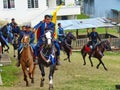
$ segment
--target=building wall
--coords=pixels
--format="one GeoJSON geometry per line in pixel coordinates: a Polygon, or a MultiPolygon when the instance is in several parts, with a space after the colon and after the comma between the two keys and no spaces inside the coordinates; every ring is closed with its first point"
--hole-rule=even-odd
{"type": "Polygon", "coordinates": [[[46,2],[46,0],[39,0],[39,8],[28,8],[28,4],[27,0],[15,0],[15,8],[11,9],[4,9],[3,6],[3,0],[1,0],[0,5],[0,19],[10,21],[10,19],[14,17],[16,20],[16,21],[20,23],[20,24],[26,22],[30,22],[30,20],[40,13],[41,13],[45,10],[47,9],[46,2]]]}
{"type": "Polygon", "coordinates": [[[106,0],[95,0],[95,17],[111,17],[112,15],[111,9],[114,8],[120,9],[120,0],[108,0],[110,1],[106,0]]]}
{"type": "MultiPolygon", "coordinates": [[[[4,9],[3,6],[3,0],[0,0],[0,19],[10,21],[12,17],[13,18],[17,19],[16,20],[16,22],[18,22],[20,24],[29,23],[27,22],[32,23],[32,26],[39,22],[41,20],[43,20],[44,15],[48,14],[52,14],[52,13],[56,8],[56,0],[48,0],[49,6],[48,4],[48,7],[46,2],[47,0],[38,0],[39,2],[39,8],[28,8],[28,3],[27,1],[29,0],[15,0],[15,8],[13,9],[4,9]]],[[[74,5],[75,1],[73,0],[65,0],[66,5],[64,6],[63,7],[58,13],[57,15],[60,16],[68,15],[69,17],[70,15],[74,16],[78,14],[80,14],[80,6],[76,6],[74,5]]]]}

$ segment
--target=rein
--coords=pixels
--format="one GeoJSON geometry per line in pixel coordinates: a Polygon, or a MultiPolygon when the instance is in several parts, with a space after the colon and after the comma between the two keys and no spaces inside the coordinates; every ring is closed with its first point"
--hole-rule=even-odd
{"type": "Polygon", "coordinates": [[[70,47],[71,47],[71,44],[68,44],[65,38],[65,44],[70,47]]]}

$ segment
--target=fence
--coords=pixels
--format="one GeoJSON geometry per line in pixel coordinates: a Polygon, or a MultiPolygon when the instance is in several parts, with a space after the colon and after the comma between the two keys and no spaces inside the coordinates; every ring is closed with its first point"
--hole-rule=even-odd
{"type": "MultiPolygon", "coordinates": [[[[90,40],[87,38],[83,38],[85,39],[78,39],[72,42],[72,45],[73,49],[80,49],[90,40]]],[[[109,39],[112,49],[120,49],[120,38],[109,38],[108,41],[109,39]]],[[[104,40],[103,38],[102,40],[104,40]]]]}

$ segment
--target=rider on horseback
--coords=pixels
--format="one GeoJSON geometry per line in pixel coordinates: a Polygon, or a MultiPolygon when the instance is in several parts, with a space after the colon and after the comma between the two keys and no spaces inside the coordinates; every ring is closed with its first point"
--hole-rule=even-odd
{"type": "Polygon", "coordinates": [[[92,50],[91,54],[92,56],[95,48],[96,43],[97,45],[97,40],[98,38],[101,42],[101,38],[100,38],[98,33],[97,33],[95,28],[92,28],[92,32],[90,33],[89,34],[89,29],[87,29],[87,35],[91,41],[90,42],[89,44],[91,45],[89,45],[92,50]]]}
{"type": "Polygon", "coordinates": [[[18,60],[17,65],[19,68],[20,64],[20,53],[22,49],[23,45],[21,42],[22,39],[24,35],[29,35],[30,37],[30,42],[29,43],[33,50],[34,52],[34,44],[35,34],[29,29],[31,28],[28,24],[25,29],[24,25],[22,28],[24,30],[21,30],[20,35],[18,41],[18,46],[19,44],[18,51],[18,60]]]}
{"type": "MultiPolygon", "coordinates": [[[[37,29],[41,31],[37,33],[40,35],[38,37],[38,41],[35,47],[35,52],[36,64],[37,62],[38,56],[40,49],[41,45],[42,47],[43,42],[42,38],[44,35],[45,30],[52,30],[53,34],[54,37],[55,25],[55,24],[51,22],[51,16],[49,15],[45,15],[44,20],[39,22],[34,28],[34,33],[37,29]]],[[[57,50],[57,58],[59,61],[60,50],[59,43],[58,45],[57,41],[55,41],[54,44],[57,50]]]]}
{"type": "Polygon", "coordinates": [[[64,29],[61,27],[61,23],[58,23],[58,40],[62,42],[65,37],[64,29]]]}
{"type": "Polygon", "coordinates": [[[10,25],[12,28],[13,29],[14,28],[16,23],[14,18],[12,18],[11,21],[10,25]]]}

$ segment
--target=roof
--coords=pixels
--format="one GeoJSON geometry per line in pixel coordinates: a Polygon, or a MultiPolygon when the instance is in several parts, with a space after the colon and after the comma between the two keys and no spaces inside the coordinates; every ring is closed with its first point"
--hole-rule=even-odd
{"type": "Polygon", "coordinates": [[[115,26],[110,23],[108,22],[110,21],[105,18],[89,18],[91,19],[86,19],[72,20],[58,20],[57,22],[62,24],[62,26],[64,29],[65,30],[71,30],[80,29],[91,28],[96,27],[94,28],[101,27],[110,27],[115,26]]]}
{"type": "Polygon", "coordinates": [[[115,8],[111,9],[111,10],[115,11],[120,12],[120,8],[115,8]]]}

